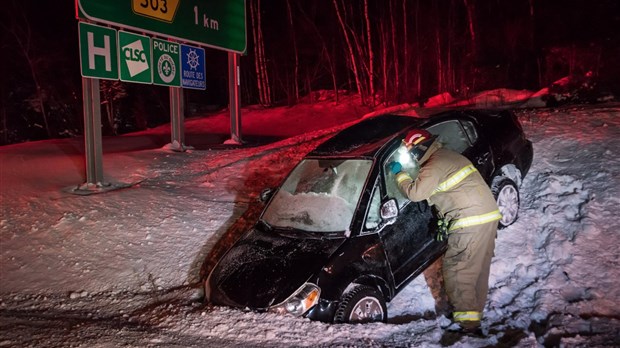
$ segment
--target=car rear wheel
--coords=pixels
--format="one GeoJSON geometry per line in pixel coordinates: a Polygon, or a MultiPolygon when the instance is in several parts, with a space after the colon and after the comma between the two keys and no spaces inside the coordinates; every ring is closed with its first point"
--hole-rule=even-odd
{"type": "Polygon", "coordinates": [[[376,289],[369,286],[361,285],[355,285],[351,290],[345,293],[334,317],[334,322],[339,323],[356,323],[379,322],[387,322],[387,307],[383,295],[376,289]]]}
{"type": "Polygon", "coordinates": [[[517,220],[520,200],[518,187],[513,180],[505,177],[497,177],[493,180],[492,191],[495,198],[501,214],[502,214],[502,218],[499,222],[499,229],[504,228],[512,224],[517,220]]]}

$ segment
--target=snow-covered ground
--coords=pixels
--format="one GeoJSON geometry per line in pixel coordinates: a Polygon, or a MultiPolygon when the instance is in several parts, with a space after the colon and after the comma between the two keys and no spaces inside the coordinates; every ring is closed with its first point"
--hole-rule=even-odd
{"type": "Polygon", "coordinates": [[[463,337],[459,340],[442,338],[444,318],[434,318],[434,301],[422,275],[389,304],[389,323],[331,325],[298,318],[206,307],[198,300],[200,279],[260,211],[257,195],[265,187],[274,187],[304,154],[335,131],[360,118],[368,110],[326,103],[268,110],[244,110],[244,134],[255,141],[247,147],[220,145],[227,131],[227,114],[186,120],[188,145],[201,145],[185,153],[171,152],[163,145],[169,137],[169,127],[104,140],[104,175],[107,182],[133,184],[129,188],[85,196],[69,193],[84,180],[83,145],[79,139],[41,141],[0,147],[0,347],[192,347],[300,347],[307,346],[352,347],[427,347],[452,345],[460,347],[515,346],[620,346],[620,270],[617,209],[620,205],[620,105],[612,105],[519,111],[526,134],[534,143],[535,161],[522,186],[520,217],[516,224],[499,232],[492,268],[489,299],[483,324],[486,338],[463,337]]]}

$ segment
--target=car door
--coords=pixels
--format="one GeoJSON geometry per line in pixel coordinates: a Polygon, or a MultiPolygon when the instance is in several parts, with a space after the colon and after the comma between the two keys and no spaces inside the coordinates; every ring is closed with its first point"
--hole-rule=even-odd
{"type": "Polygon", "coordinates": [[[436,233],[436,220],[429,206],[426,201],[418,202],[410,202],[398,189],[394,175],[387,167],[398,155],[396,150],[384,163],[383,174],[381,178],[384,190],[382,202],[391,199],[396,199],[399,207],[399,214],[393,223],[384,227],[379,233],[394,280],[394,287],[398,288],[423,270],[428,263],[433,260],[444,244],[437,242],[434,237],[436,233]]]}

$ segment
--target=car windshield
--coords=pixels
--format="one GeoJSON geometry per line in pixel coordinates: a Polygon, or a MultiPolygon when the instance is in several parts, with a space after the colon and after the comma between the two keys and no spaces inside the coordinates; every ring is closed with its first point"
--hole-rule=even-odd
{"type": "Polygon", "coordinates": [[[314,232],[335,232],[348,230],[373,161],[362,159],[334,160],[304,159],[290,174],[264,212],[262,219],[272,227],[289,228],[314,232]]]}

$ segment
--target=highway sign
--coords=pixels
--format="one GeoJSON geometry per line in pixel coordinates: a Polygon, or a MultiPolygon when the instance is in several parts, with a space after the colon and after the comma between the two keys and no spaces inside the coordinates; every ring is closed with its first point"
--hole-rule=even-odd
{"type": "Polygon", "coordinates": [[[151,54],[151,39],[148,37],[127,32],[119,31],[118,36],[120,75],[120,79],[123,81],[143,83],[152,83],[151,54]]]}
{"type": "Polygon", "coordinates": [[[245,53],[246,47],[246,23],[245,0],[130,0],[76,0],[76,15],[80,19],[116,26],[140,32],[145,32],[203,46],[207,46],[232,52],[245,53]]]}
{"type": "Polygon", "coordinates": [[[181,86],[185,88],[198,89],[206,90],[205,60],[205,51],[201,48],[185,45],[181,45],[181,86]]]}
{"type": "Polygon", "coordinates": [[[168,23],[172,23],[175,15],[178,8],[179,0],[132,0],[132,9],[134,13],[148,17],[168,23]]]}
{"type": "Polygon", "coordinates": [[[180,76],[179,43],[156,39],[152,39],[153,71],[153,83],[160,85],[178,87],[180,86],[180,76]]]}
{"type": "Polygon", "coordinates": [[[118,79],[117,35],[116,30],[86,23],[80,22],[79,27],[80,62],[81,70],[82,77],[88,77],[106,79],[118,79]]]}

